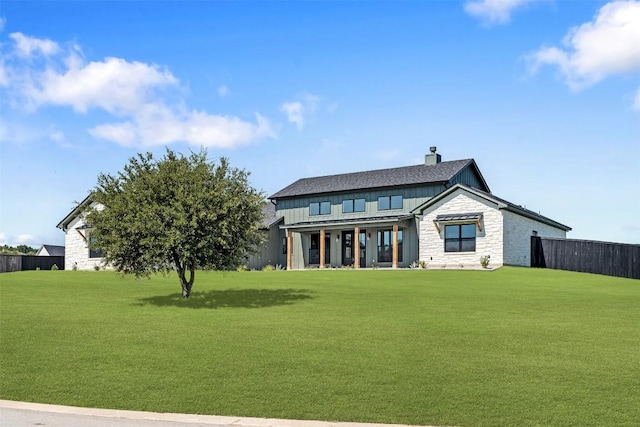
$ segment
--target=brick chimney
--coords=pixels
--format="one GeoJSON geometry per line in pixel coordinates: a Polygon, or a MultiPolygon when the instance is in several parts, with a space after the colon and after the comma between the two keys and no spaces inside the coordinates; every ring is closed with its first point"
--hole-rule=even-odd
{"type": "Polygon", "coordinates": [[[435,165],[441,162],[441,155],[436,153],[437,148],[435,146],[431,146],[430,149],[430,154],[425,155],[425,164],[429,166],[430,165],[435,165]]]}

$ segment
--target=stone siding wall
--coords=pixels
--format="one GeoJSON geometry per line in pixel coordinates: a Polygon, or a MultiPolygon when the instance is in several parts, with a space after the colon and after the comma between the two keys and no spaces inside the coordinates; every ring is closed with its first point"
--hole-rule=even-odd
{"type": "Polygon", "coordinates": [[[490,255],[491,261],[489,266],[494,267],[503,265],[503,220],[502,213],[494,203],[485,200],[472,194],[455,192],[434,204],[424,211],[419,230],[419,259],[428,263],[428,267],[439,268],[480,267],[480,256],[490,255]],[[473,212],[483,212],[480,231],[476,226],[476,252],[444,252],[444,225],[438,231],[433,221],[439,214],[470,213],[473,212]]]}
{"type": "Polygon", "coordinates": [[[88,239],[90,230],[84,229],[78,229],[86,224],[81,214],[72,220],[67,227],[65,234],[65,270],[73,270],[75,264],[78,270],[94,270],[96,265],[103,268],[102,262],[103,258],[89,258],[88,239]]]}
{"type": "Polygon", "coordinates": [[[565,231],[509,211],[503,211],[504,219],[504,264],[508,265],[523,266],[531,266],[531,238],[533,231],[537,231],[537,235],[541,237],[566,238],[566,233],[565,231]]]}

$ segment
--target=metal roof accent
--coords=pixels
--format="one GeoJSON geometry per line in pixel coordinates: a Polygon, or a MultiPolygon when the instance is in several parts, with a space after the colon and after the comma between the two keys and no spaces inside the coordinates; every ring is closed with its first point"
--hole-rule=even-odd
{"type": "Polygon", "coordinates": [[[475,212],[471,213],[441,214],[435,218],[434,222],[441,222],[462,221],[476,221],[481,219],[483,215],[481,212],[475,212]]]}
{"type": "Polygon", "coordinates": [[[488,189],[482,176],[473,159],[460,160],[441,162],[434,165],[427,165],[423,164],[410,166],[324,176],[300,179],[270,196],[269,199],[275,199],[331,193],[414,185],[449,182],[453,177],[465,168],[471,165],[484,185],[488,189]]]}

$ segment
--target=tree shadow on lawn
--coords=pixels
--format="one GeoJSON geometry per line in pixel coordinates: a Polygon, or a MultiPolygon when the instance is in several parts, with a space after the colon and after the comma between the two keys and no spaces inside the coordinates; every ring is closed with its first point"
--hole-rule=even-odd
{"type": "Polygon", "coordinates": [[[164,296],[157,296],[139,299],[139,305],[153,305],[163,307],[178,307],[202,309],[237,308],[262,308],[275,306],[290,305],[305,300],[313,298],[308,290],[300,289],[228,289],[224,290],[214,290],[203,292],[196,291],[192,293],[189,299],[183,299],[180,292],[164,296]]]}

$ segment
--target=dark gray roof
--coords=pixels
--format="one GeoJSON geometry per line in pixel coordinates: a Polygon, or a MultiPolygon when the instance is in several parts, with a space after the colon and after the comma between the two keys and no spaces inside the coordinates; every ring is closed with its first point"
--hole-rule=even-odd
{"type": "Polygon", "coordinates": [[[452,193],[458,190],[464,190],[475,194],[481,197],[496,203],[500,209],[504,209],[549,225],[569,232],[572,228],[540,214],[520,206],[498,197],[491,193],[490,193],[459,183],[437,195],[411,211],[413,213],[422,213],[425,209],[452,193]]]}
{"type": "Polygon", "coordinates": [[[54,245],[43,244],[39,251],[37,252],[41,253],[44,248],[49,255],[50,256],[65,256],[65,248],[64,246],[54,245]]]}
{"type": "Polygon", "coordinates": [[[471,164],[476,168],[476,172],[480,175],[473,159],[465,159],[438,163],[434,165],[420,165],[333,175],[299,179],[290,185],[270,196],[269,199],[273,199],[320,194],[332,192],[342,192],[368,189],[447,182],[463,169],[471,164]]]}
{"type": "Polygon", "coordinates": [[[282,217],[278,218],[276,215],[275,205],[269,202],[265,202],[262,208],[263,219],[261,224],[261,228],[268,229],[273,224],[281,219],[282,217]]]}

